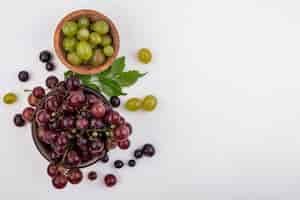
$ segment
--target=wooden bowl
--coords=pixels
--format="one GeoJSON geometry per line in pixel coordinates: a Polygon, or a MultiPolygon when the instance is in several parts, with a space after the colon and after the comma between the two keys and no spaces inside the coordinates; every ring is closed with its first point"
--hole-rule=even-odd
{"type": "Polygon", "coordinates": [[[56,28],[54,35],[54,45],[55,51],[58,57],[63,64],[72,71],[77,73],[80,74],[85,74],[87,75],[96,74],[105,70],[111,66],[113,62],[116,58],[118,54],[120,45],[120,40],[118,31],[115,25],[114,24],[108,17],[101,13],[94,10],[89,10],[83,9],[85,10],[80,10],[74,11],[65,16],[59,23],[56,28]],[[114,54],[110,57],[108,57],[108,58],[104,64],[98,66],[86,65],[73,65],[68,62],[66,58],[66,53],[63,49],[62,45],[63,37],[62,28],[65,22],[72,20],[76,20],[80,18],[81,16],[85,16],[89,18],[92,22],[99,20],[103,20],[107,22],[109,25],[110,29],[110,33],[112,37],[112,42],[114,49],[114,54]]]}
{"type": "MultiPolygon", "coordinates": [[[[52,162],[49,154],[50,150],[49,146],[44,143],[39,139],[38,134],[38,129],[39,129],[38,125],[34,120],[32,123],[31,129],[32,133],[32,137],[35,145],[38,150],[43,157],[50,162],[52,162]]],[[[90,166],[94,164],[100,160],[105,156],[105,152],[107,151],[103,151],[103,154],[102,154],[87,162],[81,163],[80,164],[75,166],[73,165],[69,165],[65,163],[64,162],[63,166],[68,169],[75,168],[84,168],[90,166]]],[[[86,87],[83,88],[83,89],[85,93],[92,94],[101,99],[103,103],[107,106],[108,109],[111,109],[111,106],[107,99],[101,94],[90,88],[86,87]]],[[[37,108],[37,110],[43,105],[45,98],[43,98],[43,99],[40,103],[37,108]]],[[[47,96],[51,95],[52,93],[50,92],[47,96]]]]}

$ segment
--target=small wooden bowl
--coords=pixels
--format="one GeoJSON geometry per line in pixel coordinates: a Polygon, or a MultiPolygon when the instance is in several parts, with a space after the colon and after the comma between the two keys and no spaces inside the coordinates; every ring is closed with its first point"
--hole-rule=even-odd
{"type": "Polygon", "coordinates": [[[56,28],[54,35],[54,45],[55,51],[58,57],[63,64],[72,71],[81,74],[91,75],[92,74],[96,74],[105,70],[111,66],[111,65],[116,58],[118,54],[120,45],[120,40],[118,31],[115,25],[114,24],[108,17],[101,13],[94,10],[89,10],[83,9],[85,10],[80,10],[74,11],[65,16],[59,23],[56,28]],[[107,22],[109,25],[110,29],[110,33],[112,37],[112,42],[114,49],[114,54],[110,57],[108,58],[104,64],[98,66],[86,65],[73,65],[68,62],[66,58],[66,54],[62,46],[63,37],[62,28],[65,22],[72,20],[76,20],[80,18],[81,16],[85,16],[89,18],[92,22],[99,20],[103,20],[107,22]]]}

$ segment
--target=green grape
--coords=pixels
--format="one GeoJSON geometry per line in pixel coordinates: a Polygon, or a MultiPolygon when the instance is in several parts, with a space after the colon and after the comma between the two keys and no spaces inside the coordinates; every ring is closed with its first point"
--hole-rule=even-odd
{"type": "Polygon", "coordinates": [[[89,39],[89,34],[90,36],[89,30],[86,28],[81,28],[77,33],[77,39],[81,41],[84,41],[89,39]]]}
{"type": "Polygon", "coordinates": [[[101,43],[103,47],[110,45],[111,45],[112,41],[112,39],[110,35],[106,35],[102,36],[102,42],[101,43]]]}
{"type": "Polygon", "coordinates": [[[88,42],[84,41],[80,41],[77,45],[76,50],[76,52],[79,57],[80,58],[84,61],[88,61],[92,56],[93,52],[92,53],[92,48],[88,42]]]}
{"type": "Polygon", "coordinates": [[[64,38],[63,42],[63,46],[64,50],[70,52],[74,51],[76,46],[77,41],[73,36],[72,38],[66,37],[68,38],[64,38]]]}
{"type": "Polygon", "coordinates": [[[109,26],[105,21],[99,20],[101,21],[96,21],[96,22],[92,24],[92,30],[102,35],[108,33],[109,31],[109,26]]]}
{"type": "Polygon", "coordinates": [[[109,46],[104,47],[103,51],[106,57],[107,56],[109,57],[113,55],[114,51],[113,47],[109,45],[109,46]]]}
{"type": "Polygon", "coordinates": [[[101,43],[102,39],[100,35],[96,32],[92,32],[89,37],[89,41],[92,45],[93,44],[97,45],[101,43]]]}
{"type": "Polygon", "coordinates": [[[138,98],[131,98],[126,102],[125,106],[127,110],[128,109],[130,111],[136,111],[140,109],[141,109],[142,105],[142,100],[138,98]]]}
{"type": "Polygon", "coordinates": [[[146,96],[143,100],[142,108],[146,111],[152,111],[156,108],[157,104],[157,99],[156,97],[152,95],[147,95],[149,96],[146,96]]]}
{"type": "Polygon", "coordinates": [[[79,65],[83,62],[82,61],[79,57],[75,52],[70,52],[72,53],[67,54],[67,59],[71,64],[75,65],[79,65]]]}
{"type": "Polygon", "coordinates": [[[63,26],[62,30],[65,36],[71,37],[75,35],[76,35],[78,28],[77,22],[76,24],[74,21],[69,21],[67,22],[66,22],[63,26]]]}
{"type": "Polygon", "coordinates": [[[88,18],[89,17],[82,16],[84,17],[80,17],[78,20],[78,24],[79,28],[88,28],[90,24],[90,22],[88,18]]]}
{"type": "Polygon", "coordinates": [[[3,98],[3,102],[6,104],[12,104],[16,102],[17,101],[17,97],[16,94],[12,93],[7,93],[3,98]]]}
{"type": "Polygon", "coordinates": [[[138,58],[140,62],[147,64],[150,62],[151,62],[152,58],[152,54],[150,50],[146,48],[143,48],[139,50],[138,53],[138,58]]]}
{"type": "Polygon", "coordinates": [[[105,63],[106,59],[106,58],[101,49],[96,49],[94,52],[93,57],[91,59],[91,64],[94,66],[98,66],[104,63],[105,63]]]}

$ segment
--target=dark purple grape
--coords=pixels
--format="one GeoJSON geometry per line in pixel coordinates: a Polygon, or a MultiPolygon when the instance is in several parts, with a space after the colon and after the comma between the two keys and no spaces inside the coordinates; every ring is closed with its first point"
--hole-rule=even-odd
{"type": "Polygon", "coordinates": [[[21,114],[16,114],[14,117],[14,123],[17,127],[21,127],[25,125],[25,123],[24,119],[23,119],[21,114]]]}
{"type": "Polygon", "coordinates": [[[130,141],[129,140],[126,140],[118,142],[118,145],[120,149],[125,150],[129,148],[130,146],[130,141]]]}
{"type": "Polygon", "coordinates": [[[115,96],[113,96],[110,98],[110,102],[113,107],[119,107],[121,102],[119,97],[115,96]]]}
{"type": "Polygon", "coordinates": [[[129,129],[126,125],[122,125],[118,127],[113,130],[113,134],[114,138],[118,141],[122,141],[127,139],[129,135],[129,129]]]}
{"type": "Polygon", "coordinates": [[[47,172],[50,177],[54,177],[58,174],[58,170],[56,165],[52,163],[50,163],[47,168],[47,172]]]}
{"type": "Polygon", "coordinates": [[[59,121],[53,121],[55,122],[51,122],[48,124],[48,128],[53,131],[59,130],[60,129],[60,125],[59,121]]]}
{"type": "Polygon", "coordinates": [[[67,154],[67,160],[69,164],[74,165],[78,165],[81,161],[81,160],[77,152],[73,150],[71,151],[67,154]]]}
{"type": "Polygon", "coordinates": [[[56,96],[51,96],[47,97],[47,98],[45,102],[45,108],[49,111],[53,112],[57,111],[60,105],[58,100],[56,96]]]}
{"type": "Polygon", "coordinates": [[[151,144],[145,144],[143,147],[143,155],[148,156],[146,157],[150,157],[154,156],[156,151],[155,150],[154,146],[151,144]]]}
{"type": "Polygon", "coordinates": [[[114,167],[118,169],[122,168],[124,165],[123,161],[119,160],[116,160],[114,163],[114,167]]]}
{"type": "Polygon", "coordinates": [[[128,166],[133,167],[136,165],[136,161],[134,160],[129,160],[128,162],[128,166]]]}
{"type": "Polygon", "coordinates": [[[104,144],[99,140],[94,140],[96,141],[92,141],[89,146],[89,151],[91,154],[91,155],[95,156],[99,155],[103,152],[104,148],[104,144]]]}
{"type": "Polygon", "coordinates": [[[90,171],[88,174],[88,179],[92,181],[97,179],[97,175],[98,176],[96,172],[94,171],[90,171]]]}
{"type": "Polygon", "coordinates": [[[77,77],[71,76],[73,77],[69,77],[66,81],[66,85],[67,89],[73,91],[73,90],[77,90],[80,86],[80,81],[77,77]]]}
{"type": "Polygon", "coordinates": [[[68,182],[68,180],[66,176],[62,174],[60,174],[56,176],[52,179],[52,182],[53,186],[57,189],[61,189],[65,188],[68,182]]]}
{"type": "Polygon", "coordinates": [[[89,121],[87,119],[83,118],[82,119],[78,119],[76,122],[76,128],[81,129],[85,129],[89,127],[89,121]]]}
{"type": "Polygon", "coordinates": [[[57,67],[53,64],[55,63],[49,62],[47,62],[45,66],[46,70],[48,71],[52,71],[57,67]]]}
{"type": "Polygon", "coordinates": [[[90,128],[95,129],[101,129],[105,128],[105,125],[101,119],[92,119],[90,123],[90,128]]]}
{"type": "Polygon", "coordinates": [[[109,174],[104,177],[104,182],[107,187],[111,187],[115,185],[117,183],[117,179],[115,175],[111,174],[109,174]]]}
{"type": "Polygon", "coordinates": [[[69,116],[68,116],[64,118],[63,118],[61,123],[61,127],[63,127],[65,129],[71,129],[75,127],[75,125],[74,127],[75,123],[73,117],[69,116]]]}
{"type": "Polygon", "coordinates": [[[104,163],[107,163],[109,161],[109,157],[107,153],[106,153],[102,159],[100,160],[104,163]]]}
{"type": "Polygon", "coordinates": [[[92,94],[88,94],[87,96],[87,100],[90,105],[91,105],[101,102],[99,98],[92,94]]]}
{"type": "Polygon", "coordinates": [[[122,117],[120,117],[120,121],[119,121],[118,125],[122,125],[125,124],[125,119],[122,117]]]}
{"type": "Polygon", "coordinates": [[[36,107],[38,105],[40,100],[31,94],[27,97],[29,98],[27,99],[29,104],[32,106],[36,107]]]}
{"type": "Polygon", "coordinates": [[[118,112],[114,111],[112,111],[108,113],[105,117],[105,122],[109,124],[117,125],[121,123],[120,122],[121,117],[118,112]]]}
{"type": "Polygon", "coordinates": [[[46,111],[47,110],[39,110],[36,114],[36,120],[39,125],[44,125],[49,122],[50,116],[46,111]]]}
{"type": "Polygon", "coordinates": [[[25,82],[29,80],[29,73],[26,71],[20,71],[18,75],[19,80],[23,82],[25,82]]]}
{"type": "Polygon", "coordinates": [[[136,149],[134,152],[134,157],[137,159],[142,158],[143,154],[143,151],[140,149],[136,149]]]}
{"type": "Polygon", "coordinates": [[[75,107],[79,107],[85,103],[86,99],[86,98],[82,90],[78,90],[80,91],[72,92],[68,98],[68,102],[70,106],[75,107]]]}
{"type": "Polygon", "coordinates": [[[55,76],[49,76],[46,80],[46,86],[51,89],[55,88],[58,84],[59,81],[57,77],[55,76]]]}
{"type": "Polygon", "coordinates": [[[83,151],[87,151],[88,149],[88,140],[83,137],[77,137],[76,143],[80,150],[83,151]]]}
{"type": "Polygon", "coordinates": [[[104,117],[106,110],[106,109],[103,103],[97,103],[93,105],[91,109],[91,114],[96,118],[100,118],[104,117]]]}
{"type": "Polygon", "coordinates": [[[33,108],[29,107],[25,108],[23,111],[22,116],[24,120],[29,122],[33,120],[34,110],[33,108]]]}
{"type": "Polygon", "coordinates": [[[35,87],[32,92],[33,96],[35,96],[37,98],[41,98],[45,96],[45,92],[44,88],[43,88],[39,86],[37,87],[35,87]]]}
{"type": "Polygon", "coordinates": [[[52,55],[49,51],[45,50],[41,52],[40,53],[39,58],[41,62],[45,63],[49,62],[52,58],[52,55]]]}
{"type": "Polygon", "coordinates": [[[83,179],[83,175],[80,169],[71,169],[68,173],[68,179],[71,184],[79,184],[82,180],[83,179]]]}
{"type": "Polygon", "coordinates": [[[57,139],[56,143],[58,144],[56,145],[65,146],[68,144],[68,138],[64,135],[60,135],[57,139]]]}

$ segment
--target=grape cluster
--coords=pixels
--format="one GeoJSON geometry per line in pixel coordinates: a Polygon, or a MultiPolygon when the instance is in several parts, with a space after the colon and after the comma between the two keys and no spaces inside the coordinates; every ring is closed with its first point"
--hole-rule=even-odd
{"type": "Polygon", "coordinates": [[[100,159],[104,162],[109,160],[107,152],[117,146],[121,149],[128,149],[130,144],[129,137],[132,132],[132,128],[119,113],[114,110],[107,100],[102,97],[97,96],[89,90],[85,89],[81,84],[78,78],[74,76],[60,82],[55,76],[47,77],[46,84],[50,90],[47,94],[43,87],[35,87],[28,99],[29,103],[32,107],[25,108],[22,115],[24,120],[35,124],[37,128],[37,137],[39,141],[46,150],[51,163],[48,168],[48,173],[52,178],[53,187],[60,189],[65,187],[68,182],[75,184],[79,183],[82,178],[82,173],[78,168],[86,164],[95,162],[100,159]],[[61,172],[58,170],[58,166],[72,170],[61,172]]]}

